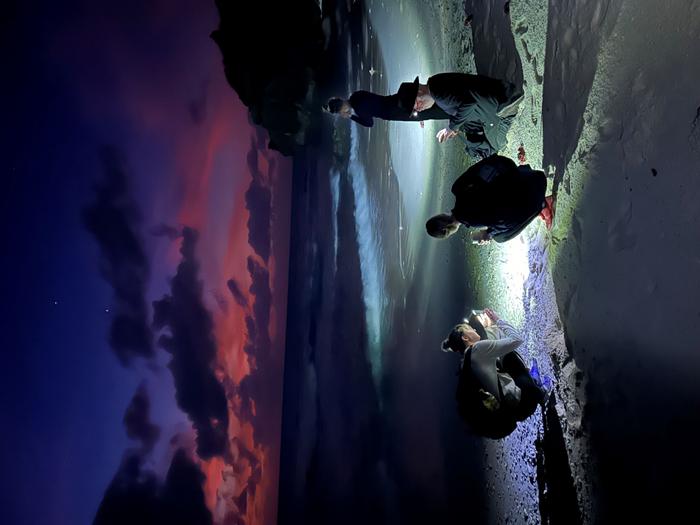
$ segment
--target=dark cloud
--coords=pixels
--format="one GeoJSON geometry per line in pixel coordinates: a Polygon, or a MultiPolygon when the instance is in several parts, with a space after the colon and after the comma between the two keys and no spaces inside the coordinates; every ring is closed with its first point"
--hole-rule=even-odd
{"type": "Polygon", "coordinates": [[[117,473],[107,489],[93,521],[93,525],[153,525],[157,524],[180,525],[205,525],[213,523],[212,516],[206,505],[203,488],[205,477],[197,465],[189,459],[184,450],[180,449],[174,455],[165,480],[161,483],[153,472],[144,470],[142,455],[127,453],[117,473]]]}
{"type": "Polygon", "coordinates": [[[127,435],[131,439],[136,440],[141,442],[144,454],[150,452],[158,439],[160,435],[160,428],[150,422],[150,400],[144,384],[142,384],[136,392],[125,412],[123,420],[127,435]]]}
{"type": "Polygon", "coordinates": [[[232,295],[238,304],[243,307],[247,306],[247,300],[245,296],[241,290],[237,282],[233,279],[229,279],[227,282],[227,286],[232,295]]]}
{"type": "Polygon", "coordinates": [[[247,332],[249,341],[255,341],[257,337],[257,326],[255,320],[252,316],[246,316],[245,320],[246,324],[247,332]]]}
{"type": "Polygon", "coordinates": [[[202,284],[198,277],[199,266],[195,258],[195,248],[198,232],[185,227],[182,232],[181,261],[178,266],[176,274],[171,280],[171,293],[154,302],[154,327],[159,330],[167,328],[168,332],[160,335],[158,344],[172,356],[169,366],[174,378],[178,406],[189,415],[197,434],[197,453],[205,459],[224,454],[227,448],[228,436],[227,432],[228,422],[227,401],[223,385],[216,379],[213,369],[217,349],[213,331],[213,323],[211,315],[203,305],[202,284]]]}
{"type": "Polygon", "coordinates": [[[259,169],[258,160],[258,156],[260,152],[259,142],[254,135],[251,139],[251,143],[250,148],[246,156],[247,164],[249,171],[251,175],[254,179],[262,177],[259,169]]]}
{"type": "Polygon", "coordinates": [[[247,225],[249,232],[248,239],[249,243],[254,250],[266,263],[269,259],[271,248],[271,231],[270,224],[271,202],[271,191],[258,179],[254,179],[245,194],[246,206],[250,212],[247,225]]]}
{"type": "Polygon", "coordinates": [[[248,167],[253,179],[245,195],[246,207],[250,211],[247,225],[249,231],[248,240],[250,245],[254,250],[266,263],[269,259],[271,248],[271,207],[272,197],[271,190],[266,184],[258,166],[258,145],[255,139],[251,139],[251,147],[247,156],[248,167]]]}
{"type": "Polygon", "coordinates": [[[269,333],[269,325],[272,296],[268,270],[257,262],[253,257],[248,257],[247,262],[247,267],[252,279],[251,285],[249,289],[250,293],[255,296],[253,311],[257,328],[257,333],[255,339],[255,343],[259,350],[265,349],[269,351],[270,342],[269,333]]]}
{"type": "Polygon", "coordinates": [[[114,292],[113,317],[109,334],[109,343],[123,365],[127,365],[136,357],[151,358],[154,354],[151,331],[148,322],[148,311],[145,294],[150,271],[149,263],[139,236],[140,216],[137,205],[130,195],[123,159],[114,148],[104,148],[100,155],[103,168],[103,178],[95,185],[95,200],[83,210],[82,216],[84,225],[97,241],[100,251],[100,270],[103,277],[112,287],[114,292]]]}
{"type": "Polygon", "coordinates": [[[171,240],[175,240],[182,236],[181,229],[165,224],[161,224],[154,226],[150,229],[150,233],[155,236],[160,237],[166,237],[171,240]]]}
{"type": "Polygon", "coordinates": [[[236,392],[240,398],[239,416],[253,423],[256,442],[270,443],[278,429],[272,423],[271,413],[275,413],[280,401],[279,397],[270,386],[281,378],[281,364],[272,353],[272,345],[270,337],[270,317],[272,302],[269,271],[258,262],[255,257],[249,256],[247,262],[247,268],[252,280],[249,291],[255,298],[252,316],[246,316],[246,323],[248,334],[248,341],[244,348],[251,364],[251,373],[242,379],[237,388],[236,392]]]}

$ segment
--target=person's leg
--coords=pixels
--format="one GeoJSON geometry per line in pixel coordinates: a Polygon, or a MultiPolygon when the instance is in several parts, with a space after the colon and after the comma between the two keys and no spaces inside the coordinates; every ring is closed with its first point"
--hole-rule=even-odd
{"type": "Polygon", "coordinates": [[[533,415],[536,409],[545,397],[546,391],[538,386],[531,376],[528,371],[525,370],[513,376],[513,380],[521,390],[521,400],[517,407],[513,409],[514,415],[518,421],[522,421],[533,415]]]}
{"type": "Polygon", "coordinates": [[[515,117],[524,98],[524,94],[520,93],[512,98],[512,99],[499,106],[497,114],[499,117],[504,118],[515,117]]]}
{"type": "Polygon", "coordinates": [[[511,116],[503,117],[499,117],[498,124],[498,145],[494,147],[499,150],[503,149],[507,143],[507,134],[515,118],[515,113],[511,116]]]}
{"type": "Polygon", "coordinates": [[[542,210],[539,215],[544,221],[546,226],[547,230],[551,230],[553,223],[554,214],[553,201],[552,195],[545,197],[545,201],[544,206],[542,210]]]}

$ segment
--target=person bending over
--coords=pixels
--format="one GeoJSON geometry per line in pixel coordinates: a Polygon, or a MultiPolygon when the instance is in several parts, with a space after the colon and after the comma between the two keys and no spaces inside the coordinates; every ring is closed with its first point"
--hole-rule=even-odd
{"type": "Polygon", "coordinates": [[[442,143],[456,136],[461,130],[464,134],[467,153],[479,160],[498,153],[506,145],[506,136],[524,98],[522,91],[509,82],[484,76],[455,72],[435,74],[429,78],[426,84],[420,84],[417,76],[414,81],[415,101],[412,108],[420,115],[437,107],[443,110],[449,117],[449,125],[438,133],[436,138],[442,143]]]}
{"type": "Polygon", "coordinates": [[[554,213],[554,202],[551,196],[545,198],[546,180],[544,172],[532,169],[529,165],[517,166],[512,160],[505,157],[495,155],[480,161],[473,165],[455,181],[451,189],[455,197],[454,207],[449,214],[441,214],[431,217],[426,223],[426,232],[434,238],[444,239],[455,233],[461,225],[473,229],[471,236],[475,244],[485,244],[492,240],[499,242],[505,242],[515,237],[534,219],[539,216],[544,220],[547,228],[551,229],[554,213]]]}

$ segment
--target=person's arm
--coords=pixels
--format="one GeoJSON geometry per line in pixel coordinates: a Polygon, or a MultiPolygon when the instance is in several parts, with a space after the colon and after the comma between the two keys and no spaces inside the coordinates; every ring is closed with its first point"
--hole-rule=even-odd
{"type": "Polygon", "coordinates": [[[484,228],[480,229],[472,229],[470,236],[473,244],[480,245],[484,245],[489,243],[492,239],[490,228],[484,228]]]}
{"type": "Polygon", "coordinates": [[[474,124],[475,120],[475,103],[461,100],[457,107],[455,115],[451,116],[449,126],[448,124],[448,129],[452,131],[458,131],[468,124],[473,131],[478,126],[474,124]]]}
{"type": "Polygon", "coordinates": [[[507,242],[515,237],[521,233],[529,223],[529,221],[514,228],[510,227],[506,228],[495,229],[491,232],[493,240],[499,243],[507,242]]]}
{"type": "Polygon", "coordinates": [[[511,324],[506,321],[502,319],[500,319],[496,322],[496,326],[501,329],[506,336],[512,339],[522,342],[523,338],[520,332],[514,328],[511,324]]]}
{"type": "Polygon", "coordinates": [[[489,308],[485,308],[484,312],[489,319],[499,327],[508,338],[514,339],[522,342],[523,338],[520,332],[516,329],[508,322],[503,319],[493,310],[489,308]]]}
{"type": "Polygon", "coordinates": [[[354,114],[354,115],[351,116],[351,119],[361,125],[367,127],[373,127],[373,119],[372,117],[368,117],[364,118],[354,114]]]}
{"type": "Polygon", "coordinates": [[[463,130],[471,133],[480,131],[473,114],[474,100],[470,91],[470,86],[473,81],[473,76],[468,74],[454,72],[435,74],[428,79],[428,87],[437,104],[449,113],[449,124],[437,139],[441,142],[454,136],[454,133],[464,128],[463,130]],[[471,124],[467,129],[466,124],[471,124]]]}
{"type": "Polygon", "coordinates": [[[490,357],[494,359],[499,359],[507,355],[518,348],[523,343],[519,336],[515,338],[507,337],[492,341],[486,341],[491,344],[487,351],[490,357]]]}

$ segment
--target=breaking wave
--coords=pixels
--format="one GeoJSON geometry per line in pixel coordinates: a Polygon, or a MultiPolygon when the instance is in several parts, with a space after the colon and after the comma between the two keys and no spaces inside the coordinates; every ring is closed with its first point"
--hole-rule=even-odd
{"type": "Polygon", "coordinates": [[[382,320],[386,302],[386,295],[384,291],[385,271],[383,261],[383,251],[378,229],[380,223],[379,214],[368,188],[366,171],[359,156],[359,139],[357,125],[353,123],[351,129],[351,144],[348,171],[351,181],[355,204],[354,212],[362,282],[362,292],[368,336],[368,355],[375,383],[378,385],[381,378],[381,364],[382,320]]]}

